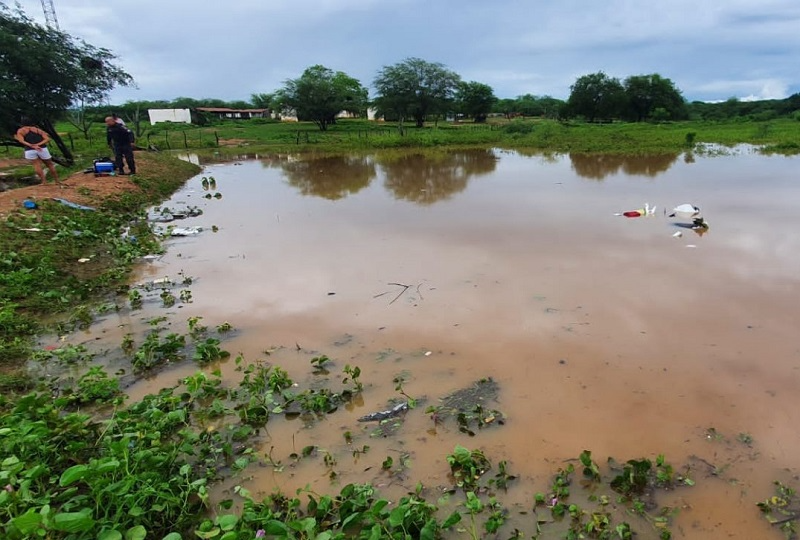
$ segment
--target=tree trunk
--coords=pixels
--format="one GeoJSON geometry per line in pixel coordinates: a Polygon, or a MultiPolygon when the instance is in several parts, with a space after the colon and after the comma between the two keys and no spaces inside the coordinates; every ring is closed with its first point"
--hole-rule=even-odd
{"type": "Polygon", "coordinates": [[[74,164],[74,157],[70,150],[57,132],[54,126],[50,120],[43,120],[41,124],[42,129],[48,134],[62,153],[66,165],[70,166],[74,164]]]}

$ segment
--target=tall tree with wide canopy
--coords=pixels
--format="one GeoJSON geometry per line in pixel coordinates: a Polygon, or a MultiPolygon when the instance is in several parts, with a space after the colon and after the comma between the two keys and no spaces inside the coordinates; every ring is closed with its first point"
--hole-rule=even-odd
{"type": "Polygon", "coordinates": [[[414,119],[417,127],[422,127],[426,118],[433,114],[444,114],[450,106],[461,79],[459,75],[449,70],[442,63],[431,63],[418,58],[409,58],[397,64],[383,67],[379,72],[373,83],[377,93],[374,103],[381,112],[396,115],[402,121],[410,117],[414,119]]]}
{"type": "Polygon", "coordinates": [[[284,110],[293,109],[300,120],[311,120],[323,131],[327,130],[328,126],[335,123],[336,115],[343,111],[363,116],[368,102],[368,92],[359,81],[340,71],[334,71],[321,65],[308,67],[299,78],[286,81],[284,87],[277,94],[277,100],[284,110]]]}
{"type": "Polygon", "coordinates": [[[458,85],[455,98],[461,112],[473,118],[474,122],[479,123],[485,122],[487,117],[493,106],[498,101],[491,86],[478,82],[472,81],[470,82],[463,82],[458,85]]]}
{"type": "Polygon", "coordinates": [[[571,87],[571,92],[567,102],[567,111],[570,116],[582,115],[590,122],[600,119],[611,119],[617,117],[622,113],[626,100],[623,86],[617,78],[608,77],[603,71],[579,77],[571,87]]]}
{"type": "Polygon", "coordinates": [[[23,118],[37,124],[49,134],[69,164],[74,161],[71,153],[54,128],[54,123],[74,104],[93,104],[102,101],[114,87],[134,84],[131,76],[115,64],[116,56],[107,49],[95,47],[65,33],[38,25],[19,9],[13,10],[0,3],[0,94],[0,136],[10,138],[23,118]]]}
{"type": "Polygon", "coordinates": [[[675,120],[686,118],[687,114],[687,109],[685,101],[680,91],[670,79],[662,77],[657,74],[631,76],[624,80],[624,86],[628,109],[627,116],[631,121],[642,121],[654,118],[654,114],[659,109],[663,110],[658,112],[667,115],[668,119],[675,120]]]}

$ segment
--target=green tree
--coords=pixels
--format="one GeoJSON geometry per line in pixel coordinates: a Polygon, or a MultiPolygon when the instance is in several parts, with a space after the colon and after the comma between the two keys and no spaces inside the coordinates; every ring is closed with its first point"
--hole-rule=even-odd
{"type": "Polygon", "coordinates": [[[461,82],[458,86],[455,99],[461,112],[474,119],[474,122],[479,123],[485,122],[488,114],[497,100],[490,85],[472,81],[470,82],[461,82]]]}
{"type": "Polygon", "coordinates": [[[628,109],[627,118],[634,121],[655,120],[659,121],[668,120],[676,120],[686,118],[687,114],[687,107],[681,93],[670,79],[662,77],[658,74],[630,76],[624,82],[624,86],[628,109]]]}
{"type": "Polygon", "coordinates": [[[234,109],[247,109],[252,108],[252,104],[248,101],[240,100],[235,100],[227,103],[227,107],[234,109]]]}
{"type": "Polygon", "coordinates": [[[321,65],[308,67],[299,78],[286,81],[284,88],[279,91],[277,99],[283,109],[294,109],[299,119],[312,121],[323,131],[327,130],[328,126],[335,123],[336,115],[343,111],[363,116],[368,102],[368,92],[359,81],[340,71],[334,71],[321,65]]]}
{"type": "Polygon", "coordinates": [[[526,94],[516,97],[516,110],[525,117],[540,116],[542,115],[543,110],[535,95],[529,94],[526,94]]]}
{"type": "Polygon", "coordinates": [[[571,92],[567,102],[567,113],[570,117],[579,115],[585,117],[590,123],[600,119],[611,119],[619,116],[623,110],[626,100],[623,86],[617,78],[608,77],[603,71],[579,77],[571,87],[571,92]]]}
{"type": "Polygon", "coordinates": [[[392,66],[383,66],[374,81],[377,96],[374,101],[380,112],[397,116],[401,123],[407,118],[414,118],[417,127],[422,127],[426,118],[430,115],[446,113],[451,104],[460,80],[460,76],[439,63],[431,63],[418,58],[410,58],[392,66]]]}
{"type": "Polygon", "coordinates": [[[61,32],[43,27],[27,17],[21,9],[11,10],[4,4],[0,4],[0,91],[0,136],[9,138],[23,118],[38,125],[48,133],[60,150],[69,165],[74,161],[72,154],[56,131],[53,124],[73,105],[100,103],[114,87],[131,85],[133,81],[130,75],[115,64],[116,57],[109,50],[95,47],[61,32]]]}
{"type": "Polygon", "coordinates": [[[252,93],[250,101],[254,108],[270,109],[270,110],[274,108],[275,93],[252,93]]]}
{"type": "Polygon", "coordinates": [[[516,100],[508,98],[504,98],[497,101],[494,105],[492,111],[498,113],[503,114],[507,119],[511,118],[513,114],[518,112],[516,100]]]}
{"type": "Polygon", "coordinates": [[[541,115],[547,118],[559,118],[565,106],[565,101],[546,95],[538,98],[538,102],[541,108],[541,115]]]}

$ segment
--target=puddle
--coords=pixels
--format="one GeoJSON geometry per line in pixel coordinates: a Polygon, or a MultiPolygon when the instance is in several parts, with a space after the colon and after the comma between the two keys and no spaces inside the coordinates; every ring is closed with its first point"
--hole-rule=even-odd
{"type": "MultiPolygon", "coordinates": [[[[309,159],[287,156],[207,166],[202,176],[215,178],[214,199],[199,175],[164,206],[201,208],[202,214],[180,220],[180,227],[199,228],[199,234],[168,240],[168,253],[139,267],[136,283],[171,278],[175,305],[163,308],[158,289],[145,296],[142,310],[113,313],[81,338],[118,345],[126,333],[142,336],[152,318],[166,315],[170,332],[186,333],[189,317],[199,317],[211,329],[227,321],[236,329],[221,344],[233,356],[278,365],[305,388],[326,381],[340,388],[345,366],[359,366],[364,389],[357,398],[318,418],[271,421],[259,440],[259,453],[282,465],[247,469],[246,477],[233,479],[257,494],[308,487],[326,493],[350,482],[373,482],[386,493],[402,494],[420,481],[431,487],[448,486],[446,455],[458,444],[483,450],[493,464],[507,459],[511,473],[520,477],[503,497],[504,505],[530,509],[533,493],[545,490],[558,466],[589,448],[599,462],[665,455],[675,465],[697,464],[696,487],[679,492],[683,502],[674,530],[676,538],[765,537],[769,532],[754,504],[772,494],[771,482],[797,467],[800,353],[796,329],[800,260],[798,159],[737,152],[717,157],[668,155],[655,157],[543,156],[496,150],[422,155],[413,152],[309,159]],[[440,418],[454,392],[484,380],[493,383],[476,421],[491,424],[486,430],[440,418]],[[684,202],[699,205],[711,229],[695,232],[663,213],[684,202]],[[358,419],[410,399],[418,405],[391,419],[391,430],[358,419]],[[740,432],[752,437],[752,447],[724,446],[706,436],[709,427],[733,440],[740,432]],[[644,202],[658,206],[654,215],[630,220],[613,214],[644,207],[644,202]],[[314,374],[310,360],[323,354],[331,358],[323,373],[314,374]],[[390,456],[403,474],[388,474],[380,465],[390,456]],[[290,458],[308,446],[319,450],[298,462],[290,458]],[[711,474],[699,459],[726,469],[724,475],[711,474]]],[[[187,360],[127,389],[135,399],[197,371],[187,360]]],[[[232,359],[212,366],[232,381],[240,379],[232,359]]],[[[509,518],[524,531],[531,516],[509,518]]]]}

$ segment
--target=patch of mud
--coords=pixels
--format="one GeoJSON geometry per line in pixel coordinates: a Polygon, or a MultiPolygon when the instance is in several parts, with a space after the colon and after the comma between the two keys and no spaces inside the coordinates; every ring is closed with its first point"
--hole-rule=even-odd
{"type": "Polygon", "coordinates": [[[219,146],[242,146],[249,145],[250,141],[246,139],[230,138],[232,139],[218,139],[219,146]]]}
{"type": "Polygon", "coordinates": [[[505,415],[491,406],[497,402],[499,392],[499,384],[490,377],[477,381],[469,387],[460,389],[440,399],[441,405],[430,407],[429,411],[433,414],[437,422],[454,419],[458,425],[460,431],[471,436],[475,435],[474,429],[481,429],[494,425],[505,425],[505,415]]]}

